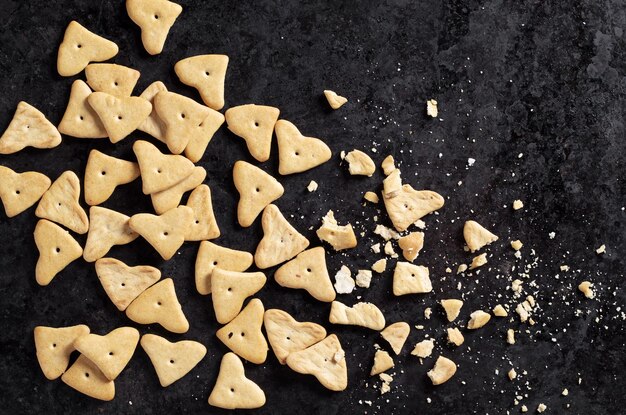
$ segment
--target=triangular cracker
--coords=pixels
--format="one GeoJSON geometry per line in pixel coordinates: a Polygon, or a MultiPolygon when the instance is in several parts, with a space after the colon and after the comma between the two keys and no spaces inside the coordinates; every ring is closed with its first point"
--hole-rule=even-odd
{"type": "Polygon", "coordinates": [[[388,352],[381,350],[377,350],[374,357],[374,362],[372,368],[370,372],[370,377],[384,372],[394,367],[394,362],[392,358],[388,352]]]}
{"type": "Polygon", "coordinates": [[[346,103],[348,102],[347,98],[344,97],[339,95],[333,91],[331,90],[324,90],[324,94],[329,104],[333,110],[337,110],[338,109],[346,103]]]}
{"type": "Polygon", "coordinates": [[[165,131],[166,127],[158,115],[154,103],[154,99],[159,92],[167,91],[166,86],[160,81],[156,81],[151,84],[141,93],[140,97],[148,101],[152,104],[152,111],[143,123],[139,125],[137,129],[150,135],[160,141],[165,142],[165,131]]]}
{"type": "Polygon", "coordinates": [[[65,384],[82,393],[93,398],[105,401],[112,401],[115,395],[115,387],[114,382],[106,378],[96,365],[83,355],[80,355],[76,361],[63,375],[61,379],[65,384]]]}
{"type": "Polygon", "coordinates": [[[330,148],[320,139],[312,137],[306,137],[302,135],[295,125],[288,121],[280,119],[275,123],[275,130],[279,154],[279,173],[285,175],[302,172],[318,166],[324,163],[330,159],[332,155],[330,148]]]}
{"type": "Polygon", "coordinates": [[[167,155],[160,152],[157,147],[147,141],[139,140],[133,144],[133,150],[137,158],[141,173],[144,194],[150,194],[162,191],[171,187],[182,181],[192,173],[194,166],[192,162],[182,156],[176,155],[167,155]]]}
{"type": "Polygon", "coordinates": [[[216,332],[216,336],[228,347],[235,353],[242,358],[252,363],[261,364],[266,361],[268,348],[267,342],[261,330],[263,323],[264,308],[261,300],[255,298],[251,300],[245,308],[231,321],[225,326],[221,328],[216,332]]]}
{"type": "Polygon", "coordinates": [[[212,289],[211,279],[213,271],[216,267],[230,271],[242,272],[248,269],[253,263],[253,256],[249,252],[231,249],[220,246],[208,241],[201,241],[195,264],[195,280],[197,291],[203,295],[207,295],[211,293],[212,289]]]}
{"type": "Polygon", "coordinates": [[[498,236],[492,233],[477,222],[471,220],[465,222],[463,232],[464,238],[468,247],[471,252],[475,252],[483,247],[492,243],[498,240],[498,236]]]}
{"type": "Polygon", "coordinates": [[[154,193],[150,195],[153,206],[157,214],[162,214],[169,210],[178,206],[184,194],[202,184],[206,177],[206,170],[200,166],[193,167],[192,173],[180,182],[167,189],[154,193]]]}
{"type": "Polygon", "coordinates": [[[130,267],[117,259],[111,258],[101,258],[96,261],[95,266],[97,275],[106,293],[113,303],[120,311],[124,311],[132,301],[161,278],[161,272],[156,268],[149,266],[140,266],[130,267]]]}
{"type": "Polygon", "coordinates": [[[286,360],[287,365],[293,370],[299,373],[306,374],[310,374],[316,377],[321,384],[328,389],[334,391],[341,391],[347,388],[348,381],[345,354],[336,335],[332,334],[323,340],[303,350],[295,352],[289,354],[286,360]]]}
{"type": "Polygon", "coordinates": [[[15,113],[7,128],[0,138],[0,154],[10,154],[15,153],[29,146],[41,149],[46,149],[58,146],[62,140],[60,134],[54,125],[47,120],[44,114],[34,107],[23,101],[19,102],[15,113]]]}
{"type": "Polygon", "coordinates": [[[330,302],[335,299],[336,294],[329,276],[326,264],[325,255],[325,251],[323,247],[316,247],[299,253],[295,258],[283,265],[275,272],[274,277],[277,283],[284,287],[299,289],[304,289],[316,299],[325,302],[330,302]]]}
{"type": "Polygon", "coordinates": [[[182,7],[175,3],[165,0],[126,0],[126,6],[127,12],[132,21],[141,28],[141,32],[142,42],[146,51],[151,55],[155,55],[161,53],[168,34],[175,21],[182,11],[182,7]]]}
{"type": "Polygon", "coordinates": [[[229,60],[228,55],[210,54],[208,55],[199,55],[186,58],[177,62],[174,69],[180,81],[184,84],[188,85],[197,89],[204,103],[209,107],[215,110],[221,110],[224,106],[224,85],[226,72],[229,60]]]}
{"type": "Polygon", "coordinates": [[[208,402],[211,406],[227,409],[254,409],[262,407],[266,401],[265,395],[262,389],[255,383],[245,377],[244,367],[239,357],[233,353],[228,353],[223,356],[220,366],[220,370],[214,387],[209,397],[208,402]]]}
{"type": "Polygon", "coordinates": [[[126,315],[132,320],[141,324],[147,324],[158,323],[166,329],[174,333],[183,333],[187,332],[189,328],[189,324],[182,310],[182,308],[177,298],[172,278],[167,278],[148,288],[133,301],[126,309],[126,315]]]}
{"type": "Polygon", "coordinates": [[[103,336],[92,333],[81,337],[76,340],[74,344],[75,348],[97,366],[107,379],[114,381],[126,366],[134,353],[140,337],[138,330],[131,327],[120,327],[103,336]]]}
{"type": "Polygon", "coordinates": [[[282,214],[276,205],[270,204],[264,209],[262,217],[262,225],[264,236],[257,246],[256,251],[254,255],[255,263],[260,269],[268,268],[277,265],[294,257],[308,247],[309,241],[292,226],[282,214]]]}
{"type": "Polygon", "coordinates": [[[432,284],[429,275],[429,269],[424,266],[415,265],[407,262],[398,261],[394,270],[393,281],[393,294],[399,296],[407,294],[422,293],[432,292],[432,284]]]}
{"type": "Polygon", "coordinates": [[[408,261],[412,261],[416,259],[424,244],[424,232],[412,232],[408,234],[399,238],[398,241],[398,245],[402,251],[403,257],[408,261]]]}
{"type": "Polygon", "coordinates": [[[233,170],[233,180],[236,188],[240,195],[237,212],[239,224],[244,227],[251,226],[254,221],[261,211],[268,205],[282,196],[284,192],[284,188],[276,179],[261,169],[249,163],[240,160],[235,163],[233,170]]]}
{"type": "Polygon", "coordinates": [[[216,132],[224,122],[224,116],[217,111],[211,110],[199,126],[195,134],[191,135],[184,153],[186,157],[196,164],[203,156],[209,143],[216,132]]]}
{"type": "Polygon", "coordinates": [[[139,177],[140,173],[138,164],[133,162],[119,159],[102,153],[94,149],[90,153],[87,162],[85,173],[84,185],[85,189],[85,201],[91,206],[100,204],[108,200],[117,186],[129,183],[139,177]]]}
{"type": "Polygon", "coordinates": [[[273,130],[280,113],[279,109],[272,107],[252,104],[248,104],[229,108],[225,114],[225,118],[228,125],[228,129],[236,135],[244,139],[251,155],[259,162],[264,162],[268,160],[270,155],[273,130]]]}
{"type": "Polygon", "coordinates": [[[87,83],[94,91],[103,92],[118,97],[126,97],[130,96],[140,76],[140,72],[132,68],[115,64],[106,64],[100,63],[98,64],[89,64],[85,69],[85,74],[87,83]]]}
{"type": "Polygon", "coordinates": [[[47,379],[52,380],[56,379],[64,373],[68,366],[71,354],[75,349],[73,345],[75,340],[79,337],[89,334],[90,330],[88,326],[84,325],[78,325],[74,326],[57,328],[41,326],[34,327],[34,338],[37,358],[42,371],[47,379]]]}
{"type": "Polygon", "coordinates": [[[282,365],[286,364],[287,357],[290,353],[302,350],[322,340],[326,337],[326,330],[321,326],[315,323],[309,322],[299,322],[286,312],[278,309],[265,310],[264,319],[264,324],[269,343],[277,358],[282,365]]]}
{"type": "Polygon", "coordinates": [[[104,92],[94,92],[88,98],[88,102],[98,115],[107,132],[109,138],[112,143],[116,143],[125,138],[134,131],[145,121],[152,111],[152,106],[149,101],[139,97],[123,97],[119,98],[104,92]]]}
{"type": "Polygon", "coordinates": [[[51,185],[51,181],[46,175],[36,172],[31,172],[17,173],[8,167],[0,166],[0,199],[4,207],[7,217],[11,218],[21,213],[31,207],[38,201],[51,185]]]}
{"type": "Polygon", "coordinates": [[[131,230],[129,223],[130,217],[115,211],[97,206],[92,206],[89,213],[90,219],[90,226],[83,254],[83,258],[88,262],[93,262],[107,254],[113,245],[125,245],[135,240],[139,235],[131,230]]]}
{"type": "Polygon", "coordinates": [[[224,324],[229,322],[238,315],[242,308],[245,299],[257,293],[265,284],[267,280],[266,276],[261,272],[246,272],[228,271],[217,267],[213,269],[211,280],[212,300],[216,318],[219,323],[224,324]]]}
{"type": "Polygon", "coordinates": [[[388,326],[381,332],[381,336],[389,343],[396,355],[399,355],[401,351],[403,346],[407,339],[410,332],[410,326],[405,322],[397,322],[388,326]]]}
{"type": "Polygon", "coordinates": [[[201,185],[192,191],[188,199],[186,206],[190,207],[194,211],[194,216],[185,236],[185,240],[190,241],[198,241],[214,239],[220,236],[220,231],[215,218],[212,204],[210,188],[206,185],[201,185]]]}
{"type": "Polygon", "coordinates": [[[49,284],[54,277],[68,265],[82,255],[83,250],[76,240],[66,231],[59,226],[47,220],[43,219],[38,221],[34,233],[34,239],[40,254],[39,258],[36,265],[36,280],[39,285],[45,286],[49,284]]]}
{"type": "Polygon", "coordinates": [[[89,228],[89,221],[86,213],[80,205],[78,201],[80,196],[80,183],[78,178],[74,172],[70,171],[64,171],[43,195],[39,203],[35,212],[37,217],[50,220],[60,224],[79,234],[85,234],[89,228]]]}
{"type": "Polygon", "coordinates": [[[69,23],[66,29],[63,40],[59,47],[57,59],[57,67],[58,73],[62,76],[72,76],[79,73],[91,62],[99,62],[108,60],[115,56],[119,51],[118,47],[115,43],[93,33],[75,21],[69,23]]]}
{"type": "Polygon", "coordinates": [[[159,216],[144,213],[133,215],[129,222],[131,229],[139,234],[150,243],[165,260],[169,260],[184,243],[186,233],[191,224],[193,216],[193,210],[186,206],[180,206],[159,216]]]}
{"type": "Polygon", "coordinates": [[[142,336],[140,344],[150,359],[154,367],[160,382],[161,386],[166,387],[170,385],[183,377],[193,369],[204,357],[207,351],[206,347],[199,342],[186,340],[173,343],[160,336],[150,334],[146,334],[142,336]]]}
{"type": "Polygon", "coordinates": [[[72,84],[70,95],[66,110],[61,121],[58,126],[58,131],[63,134],[78,138],[103,138],[107,137],[107,133],[98,115],[88,103],[88,98],[92,91],[88,85],[83,80],[75,80],[72,84]]]}

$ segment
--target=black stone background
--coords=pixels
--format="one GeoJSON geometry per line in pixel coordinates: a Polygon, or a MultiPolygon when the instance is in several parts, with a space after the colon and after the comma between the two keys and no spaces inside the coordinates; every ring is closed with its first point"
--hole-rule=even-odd
{"type": "MultiPolygon", "coordinates": [[[[445,194],[446,204],[439,214],[426,217],[426,244],[416,263],[430,266],[434,293],[396,298],[391,295],[392,262],[383,276],[375,275],[370,289],[337,297],[348,304],[371,300],[383,310],[388,322],[407,320],[413,329],[401,357],[397,357],[392,391],[380,398],[377,379],[368,377],[376,343],[388,347],[375,331],[351,327],[332,327],[327,322],[329,305],[315,302],[306,293],[281,288],[271,279],[259,295],[266,307],[281,307],[299,319],[319,322],[338,335],[347,353],[350,387],[343,393],[329,393],[312,377],[295,374],[277,362],[271,351],[264,365],[245,364],[247,375],[264,388],[268,403],[255,413],[416,413],[495,414],[518,413],[524,403],[532,414],[542,401],[553,414],[622,414],[626,405],[624,303],[625,140],[626,8],[622,0],[538,1],[432,1],[182,1],[184,11],[171,31],[162,55],[151,57],[143,50],[138,29],[127,17],[123,1],[1,0],[0,5],[0,128],[6,128],[20,99],[33,104],[57,124],[62,117],[73,79],[56,74],[56,52],[66,26],[73,19],[119,44],[120,52],[112,61],[141,70],[136,95],[154,80],[163,80],[171,90],[199,99],[198,93],[178,82],[172,67],[180,58],[203,53],[225,53],[231,57],[226,80],[226,107],[247,103],[274,105],[306,135],[322,137],[333,149],[333,160],[314,170],[280,179],[287,192],[277,203],[296,228],[318,245],[314,230],[327,210],[333,209],[341,223],[351,222],[359,233],[359,247],[344,254],[328,253],[328,268],[332,275],[345,263],[355,272],[380,258],[368,248],[381,239],[373,234],[375,214],[383,224],[391,225],[380,206],[362,205],[362,193],[380,188],[382,172],[371,178],[350,177],[339,159],[340,150],[363,149],[379,164],[388,153],[396,158],[406,183],[445,194]],[[535,326],[520,325],[518,318],[494,319],[483,329],[466,334],[466,343],[457,349],[445,344],[445,327],[464,325],[471,310],[516,303],[507,287],[525,265],[533,264],[523,286],[539,302],[535,326]],[[446,268],[469,262],[472,256],[462,250],[462,223],[471,217],[495,231],[501,239],[487,249],[490,262],[472,277],[444,273],[446,268]],[[432,387],[425,374],[440,353],[459,363],[457,375],[444,386],[432,387]],[[466,302],[458,321],[448,325],[437,301],[450,297],[463,298],[466,302]],[[436,338],[435,353],[422,364],[408,352],[427,335],[436,338]],[[321,90],[331,88],[351,101],[338,111],[330,111],[321,90]],[[575,288],[584,278],[594,282],[598,298],[587,301],[575,288]],[[425,100],[439,100],[440,120],[425,115],[425,100]],[[515,259],[508,241],[519,238],[524,244],[522,260],[515,259]],[[505,332],[510,327],[518,331],[516,345],[505,344],[505,332]],[[519,197],[526,208],[513,213],[510,203],[519,197]],[[505,373],[513,366],[521,376],[511,383],[505,373]],[[321,185],[316,193],[304,189],[312,178],[321,185]],[[593,250],[606,243],[608,253],[599,257],[593,250]],[[433,318],[424,320],[424,308],[432,306],[433,318]],[[571,266],[570,272],[559,272],[561,263],[571,266]],[[475,166],[468,167],[467,158],[476,158],[475,166]]],[[[198,243],[186,243],[172,261],[164,262],[142,238],[129,245],[112,249],[110,255],[133,265],[153,264],[175,280],[176,290],[192,328],[184,335],[172,335],[156,325],[138,327],[109,302],[91,266],[80,259],[66,268],[48,287],[38,287],[33,276],[38,255],[32,235],[36,220],[33,208],[11,220],[0,214],[0,413],[110,413],[115,414],[222,413],[206,404],[225,348],[216,338],[211,300],[196,293],[192,275],[198,243]],[[64,326],[83,323],[100,335],[125,324],[174,340],[195,339],[208,346],[208,355],[187,377],[162,390],[146,355],[140,348],[116,382],[116,399],[108,404],[82,396],[59,381],[46,381],[36,361],[32,331],[36,325],[64,326]]],[[[245,230],[235,223],[237,196],[230,174],[235,160],[251,160],[242,141],[223,128],[215,136],[200,164],[206,168],[221,234],[217,244],[253,251],[261,235],[260,222],[245,230]]],[[[38,170],[54,178],[69,168],[82,178],[88,153],[92,149],[133,160],[132,142],[146,136],[137,132],[117,145],[101,140],[80,140],[67,137],[55,150],[27,150],[0,158],[0,163],[19,171],[38,170]]],[[[105,206],[128,214],[153,211],[138,181],[118,189],[105,206]]],[[[260,167],[277,176],[275,147],[272,158],[260,167]]]]}

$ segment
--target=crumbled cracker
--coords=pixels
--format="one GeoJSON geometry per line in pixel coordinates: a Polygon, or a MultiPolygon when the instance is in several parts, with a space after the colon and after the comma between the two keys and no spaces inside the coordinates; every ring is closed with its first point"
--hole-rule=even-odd
{"type": "Polygon", "coordinates": [[[561,265],[560,268],[560,270],[565,272],[568,271],[569,271],[570,267],[567,265],[561,265]]]}
{"type": "Polygon", "coordinates": [[[604,254],[606,251],[606,247],[603,243],[599,248],[596,249],[596,253],[599,255],[604,254]]]}
{"type": "Polygon", "coordinates": [[[381,252],[380,243],[377,243],[373,245],[372,244],[371,248],[373,252],[378,254],[379,253],[381,252]]]}
{"type": "Polygon", "coordinates": [[[429,357],[432,353],[434,346],[434,339],[428,339],[417,343],[414,348],[411,354],[418,357],[423,358],[429,357]]]}
{"type": "Polygon", "coordinates": [[[511,345],[515,344],[515,333],[513,329],[508,329],[507,332],[507,343],[511,345]]]}
{"type": "Polygon", "coordinates": [[[441,304],[445,311],[448,321],[451,322],[455,320],[458,316],[463,305],[463,301],[456,299],[445,299],[441,300],[441,304]]]}
{"type": "Polygon", "coordinates": [[[357,149],[351,151],[345,156],[345,160],[349,163],[349,173],[352,175],[362,175],[366,176],[371,177],[375,171],[376,167],[372,159],[365,153],[357,149]]]}
{"type": "Polygon", "coordinates": [[[431,318],[432,310],[430,307],[427,307],[424,311],[424,315],[425,319],[429,319],[431,318]]]}
{"type": "Polygon", "coordinates": [[[438,104],[436,100],[432,99],[431,99],[426,102],[426,107],[427,115],[435,119],[438,115],[438,104]]]}
{"type": "Polygon", "coordinates": [[[398,258],[398,254],[395,251],[391,243],[391,241],[389,241],[385,244],[384,249],[384,251],[386,255],[390,256],[392,258],[398,258]]]}
{"type": "Polygon", "coordinates": [[[395,166],[393,156],[390,155],[385,158],[381,164],[381,166],[385,175],[387,176],[392,173],[395,170],[395,166]]]}
{"type": "Polygon", "coordinates": [[[521,407],[521,411],[522,413],[526,413],[528,410],[527,406],[526,405],[522,405],[521,407]]]}
{"type": "Polygon", "coordinates": [[[514,250],[518,251],[523,247],[523,243],[519,240],[513,240],[515,241],[511,241],[511,246],[514,250]]]}
{"type": "Polygon", "coordinates": [[[561,394],[563,395],[561,396],[568,396],[569,392],[567,388],[564,388],[561,394]]]}
{"type": "Polygon", "coordinates": [[[466,327],[471,330],[480,328],[487,324],[487,322],[491,319],[491,315],[481,310],[477,310],[470,314],[470,319],[466,327]]]}
{"type": "Polygon", "coordinates": [[[387,263],[387,259],[385,258],[384,258],[376,261],[371,267],[372,270],[378,273],[382,273],[385,271],[387,263]]]}
{"type": "Polygon", "coordinates": [[[517,373],[514,368],[513,368],[509,370],[507,374],[509,379],[512,381],[513,380],[517,377],[517,373]]]}
{"type": "Polygon", "coordinates": [[[371,281],[372,277],[372,271],[368,270],[358,270],[358,272],[356,276],[356,285],[363,288],[369,288],[370,286],[371,281]]]}
{"type": "Polygon", "coordinates": [[[416,226],[416,227],[423,230],[426,226],[426,222],[420,219],[413,224],[416,226]]]}
{"type": "Polygon", "coordinates": [[[307,190],[310,192],[315,192],[318,188],[318,183],[312,180],[311,180],[308,186],[307,185],[307,190]]]}
{"type": "Polygon", "coordinates": [[[400,237],[398,241],[399,247],[401,248],[403,256],[407,261],[412,261],[416,259],[424,244],[424,232],[412,232],[407,235],[400,237]]]}
{"type": "Polygon", "coordinates": [[[322,225],[316,232],[317,236],[322,240],[330,244],[333,248],[336,251],[353,248],[357,246],[357,240],[352,225],[349,223],[345,225],[339,225],[334,216],[334,212],[330,209],[322,219],[322,225]]]}
{"type": "Polygon", "coordinates": [[[488,254],[484,253],[473,258],[472,262],[469,267],[470,271],[484,265],[488,262],[487,259],[487,255],[488,254]]]}
{"type": "Polygon", "coordinates": [[[528,310],[524,307],[524,303],[521,303],[517,305],[515,310],[518,315],[519,315],[521,322],[525,322],[528,320],[529,316],[528,310]]]}
{"type": "Polygon", "coordinates": [[[448,342],[455,345],[455,346],[459,346],[463,344],[464,340],[464,337],[458,328],[447,328],[448,342]]]}
{"type": "Polygon", "coordinates": [[[351,272],[347,266],[343,265],[340,269],[335,276],[335,281],[336,281],[334,285],[335,289],[338,294],[349,294],[354,290],[355,286],[355,281],[351,276],[351,272]]]}
{"type": "Polygon", "coordinates": [[[508,314],[505,308],[500,304],[498,304],[492,310],[494,315],[498,317],[506,317],[508,314]]]}
{"type": "Polygon", "coordinates": [[[518,210],[522,208],[523,208],[524,205],[522,201],[520,200],[515,200],[513,203],[513,208],[514,210],[518,210]]]}
{"type": "Polygon", "coordinates": [[[594,285],[590,282],[588,281],[584,281],[579,284],[578,289],[584,294],[586,298],[591,299],[595,298],[595,294],[592,288],[593,286],[594,285]]]}
{"type": "Polygon", "coordinates": [[[465,264],[460,264],[457,269],[457,274],[459,274],[465,272],[468,268],[469,267],[465,264]]]}
{"type": "Polygon", "coordinates": [[[377,224],[374,233],[382,237],[385,241],[389,241],[391,239],[396,239],[396,240],[400,238],[400,234],[394,230],[383,225],[377,224]]]}
{"type": "Polygon", "coordinates": [[[543,413],[547,408],[546,404],[540,403],[537,408],[537,412],[539,413],[543,413]]]}
{"type": "Polygon", "coordinates": [[[367,191],[364,195],[364,199],[372,203],[379,203],[379,198],[377,194],[373,192],[369,191],[367,191]]]}

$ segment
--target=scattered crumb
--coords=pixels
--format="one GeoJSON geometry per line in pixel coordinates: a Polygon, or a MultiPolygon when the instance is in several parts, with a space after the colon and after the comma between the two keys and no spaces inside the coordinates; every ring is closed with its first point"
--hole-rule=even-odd
{"type": "Polygon", "coordinates": [[[355,286],[355,281],[351,276],[351,272],[347,266],[343,265],[340,269],[335,276],[335,281],[336,281],[334,285],[335,289],[338,294],[349,294],[354,290],[355,286]]]}
{"type": "Polygon", "coordinates": [[[331,90],[324,90],[324,94],[329,104],[333,110],[337,110],[338,109],[346,103],[348,102],[347,98],[344,97],[339,95],[333,91],[331,90]]]}
{"type": "Polygon", "coordinates": [[[372,159],[365,153],[357,149],[351,151],[345,156],[345,160],[349,163],[349,173],[352,175],[362,175],[370,177],[374,174],[376,168],[374,163],[372,159]]]}
{"type": "Polygon", "coordinates": [[[391,241],[389,241],[385,244],[384,249],[384,251],[386,255],[390,256],[392,258],[397,258],[398,256],[398,255],[395,251],[391,243],[391,241]]]}
{"type": "Polygon", "coordinates": [[[457,269],[457,274],[459,274],[465,272],[468,268],[469,267],[465,264],[460,264],[457,269]]]}
{"type": "Polygon", "coordinates": [[[381,168],[382,168],[385,175],[387,176],[392,173],[395,169],[395,166],[393,156],[390,155],[385,158],[381,164],[381,168]]]}
{"type": "Polygon", "coordinates": [[[307,190],[310,192],[315,192],[318,188],[318,183],[312,180],[311,180],[308,186],[307,185],[307,190]]]}
{"type": "Polygon", "coordinates": [[[369,191],[367,191],[364,195],[364,199],[372,203],[379,203],[379,198],[377,194],[373,192],[369,191]]]}
{"type": "Polygon", "coordinates": [[[487,324],[487,322],[491,319],[491,315],[481,310],[477,310],[470,314],[470,319],[468,323],[467,328],[472,330],[480,328],[487,324]]]}
{"type": "Polygon", "coordinates": [[[560,268],[561,271],[569,271],[570,267],[567,265],[561,265],[560,268]]]}
{"type": "Polygon", "coordinates": [[[525,406],[527,405],[522,405],[521,408],[521,412],[526,413],[528,410],[529,409],[525,406]]]}
{"type": "Polygon", "coordinates": [[[543,413],[547,408],[546,404],[540,403],[537,408],[537,412],[539,413],[543,413]]]}
{"type": "Polygon", "coordinates": [[[382,273],[385,271],[387,263],[387,259],[383,258],[376,261],[371,267],[372,270],[378,273],[382,273]]]}
{"type": "Polygon", "coordinates": [[[434,339],[428,339],[417,343],[414,348],[411,354],[418,357],[423,358],[429,357],[432,353],[434,346],[434,339]]]}
{"type": "Polygon", "coordinates": [[[505,308],[500,304],[498,304],[492,310],[494,315],[498,317],[506,317],[508,314],[505,308]]]}
{"type": "Polygon", "coordinates": [[[563,395],[561,396],[568,396],[569,392],[567,388],[564,388],[561,394],[563,395]]]}
{"type": "Polygon", "coordinates": [[[590,282],[588,281],[584,281],[579,284],[578,289],[584,294],[586,298],[590,299],[594,299],[595,294],[592,288],[593,286],[594,285],[590,282]]]}
{"type": "Polygon", "coordinates": [[[596,249],[596,253],[599,255],[604,254],[606,251],[606,247],[603,243],[599,248],[596,249]]]}
{"type": "Polygon", "coordinates": [[[377,243],[373,245],[372,244],[371,248],[373,252],[378,254],[379,253],[381,252],[380,245],[380,243],[377,243]]]}
{"type": "Polygon", "coordinates": [[[430,307],[427,307],[424,311],[424,315],[425,319],[429,319],[431,318],[432,310],[430,307]]]}
{"type": "Polygon", "coordinates": [[[431,99],[426,102],[426,107],[427,115],[435,119],[438,115],[438,104],[436,100],[432,99],[431,99]]]}
{"type": "Polygon", "coordinates": [[[484,253],[473,258],[472,262],[469,267],[470,271],[484,265],[488,262],[487,259],[487,255],[488,254],[484,253]]]}
{"type": "Polygon", "coordinates": [[[554,232],[550,232],[548,235],[550,239],[554,239],[556,235],[556,233],[554,232]]]}
{"type": "Polygon", "coordinates": [[[513,240],[515,241],[511,241],[511,246],[514,250],[518,251],[523,247],[523,243],[519,240],[513,240]]]}
{"type": "Polygon", "coordinates": [[[399,239],[400,235],[394,230],[390,228],[383,225],[377,224],[374,233],[382,237],[385,241],[389,241],[391,239],[399,239]]]}
{"type": "Polygon", "coordinates": [[[511,345],[515,344],[515,333],[513,329],[508,329],[507,332],[507,343],[511,345]]]}
{"type": "Polygon", "coordinates": [[[441,304],[445,311],[448,321],[451,322],[455,320],[458,316],[463,305],[463,301],[456,299],[445,299],[441,300],[441,304]]]}
{"type": "Polygon", "coordinates": [[[372,271],[368,270],[358,270],[358,272],[356,276],[356,285],[363,288],[369,288],[370,286],[371,281],[372,277],[372,271]]]}
{"type": "Polygon", "coordinates": [[[522,201],[520,200],[515,200],[513,203],[513,208],[514,210],[518,210],[522,208],[523,208],[524,205],[522,201]]]}
{"type": "Polygon", "coordinates": [[[517,377],[517,373],[513,367],[512,369],[510,369],[508,373],[507,372],[508,377],[511,381],[515,379],[517,377]]]}
{"type": "Polygon", "coordinates": [[[417,220],[414,224],[417,228],[422,229],[423,229],[426,227],[426,223],[423,220],[419,219],[421,220],[417,220]]]}

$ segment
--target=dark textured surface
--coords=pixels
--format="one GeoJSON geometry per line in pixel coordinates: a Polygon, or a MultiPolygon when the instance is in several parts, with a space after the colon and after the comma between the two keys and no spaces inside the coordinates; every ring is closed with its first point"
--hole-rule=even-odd
{"type": "MultiPolygon", "coordinates": [[[[177,59],[200,53],[227,53],[230,57],[226,86],[226,107],[251,102],[277,106],[303,133],[324,138],[335,154],[330,162],[310,172],[281,178],[287,193],[277,203],[295,226],[318,245],[314,232],[328,208],[363,232],[358,248],[341,255],[329,253],[328,266],[332,275],[345,263],[354,271],[367,267],[378,258],[368,247],[381,239],[372,233],[375,216],[389,226],[387,215],[376,206],[362,206],[362,193],[380,187],[381,172],[370,179],[350,177],[339,163],[339,151],[358,148],[369,152],[378,165],[387,153],[395,155],[407,183],[443,193],[447,203],[438,216],[426,217],[426,245],[416,262],[430,267],[434,293],[394,298],[391,293],[391,268],[373,279],[372,288],[338,297],[349,305],[361,298],[378,304],[390,322],[404,320],[425,330],[413,330],[401,356],[397,358],[392,392],[379,397],[379,380],[368,377],[376,343],[386,346],[377,333],[358,328],[332,327],[327,323],[328,305],[315,302],[303,292],[282,289],[271,279],[259,296],[267,307],[281,307],[299,319],[319,322],[338,335],[347,353],[349,388],[343,393],[328,393],[311,377],[294,374],[270,355],[264,365],[245,364],[248,376],[264,388],[268,404],[257,413],[518,413],[523,403],[533,412],[542,401],[550,413],[620,414],[626,405],[624,296],[625,174],[626,9],[622,0],[546,1],[341,1],[279,2],[181,1],[185,10],[174,26],[161,56],[149,57],[142,48],[138,29],[127,16],[122,1],[0,0],[0,128],[6,127],[19,100],[28,101],[57,124],[63,114],[72,79],[59,77],[55,71],[57,47],[71,18],[116,42],[121,51],[114,61],[142,71],[136,94],[157,78],[173,90],[198,98],[196,92],[179,84],[172,68],[177,59]],[[485,328],[468,334],[464,346],[454,349],[445,343],[445,318],[437,302],[448,297],[464,298],[465,305],[455,326],[463,326],[472,310],[519,302],[507,288],[525,266],[529,266],[524,287],[539,302],[535,326],[521,325],[517,316],[491,321],[485,328]],[[444,271],[472,258],[462,250],[462,222],[473,217],[499,234],[500,241],[487,249],[491,259],[477,276],[457,276],[444,271]],[[456,376],[444,386],[432,387],[425,374],[435,357],[420,362],[408,351],[427,335],[436,338],[435,356],[445,354],[460,365],[456,376]],[[328,87],[351,99],[340,111],[330,111],[320,92],[328,87]],[[598,298],[586,301],[575,287],[585,278],[594,282],[598,298]],[[425,100],[439,100],[440,121],[425,117],[425,100]],[[520,238],[524,243],[522,259],[515,259],[507,241],[520,238]],[[508,346],[504,339],[507,327],[518,330],[516,345],[508,346]],[[516,198],[525,201],[525,209],[514,213],[509,205],[516,198]],[[505,375],[512,366],[521,376],[511,383],[505,375]],[[321,185],[316,193],[304,189],[312,178],[321,185]],[[593,250],[606,243],[608,253],[599,257],[593,250]],[[430,321],[423,318],[425,307],[434,309],[430,321]],[[570,272],[558,271],[562,263],[571,266],[570,272]],[[477,161],[468,168],[469,156],[477,161]]],[[[37,253],[32,234],[36,221],[33,208],[11,220],[0,214],[0,413],[217,413],[206,404],[225,347],[218,342],[210,299],[196,293],[192,273],[198,243],[186,243],[172,261],[165,262],[141,239],[109,253],[131,264],[153,264],[175,280],[176,290],[192,327],[186,335],[172,335],[156,326],[137,326],[142,333],[155,332],[171,340],[196,339],[208,346],[208,355],[188,376],[164,390],[141,348],[116,382],[116,399],[108,404],[86,398],[58,381],[46,381],[38,366],[31,332],[36,325],[62,326],[83,323],[99,334],[132,323],[109,302],[91,265],[79,260],[69,266],[47,287],[38,287],[33,276],[37,253]]],[[[207,169],[223,245],[253,251],[261,233],[258,221],[249,229],[238,228],[235,217],[237,196],[230,176],[235,160],[251,160],[242,141],[223,128],[217,133],[200,165],[207,169]]],[[[65,137],[61,146],[49,151],[31,150],[0,158],[0,163],[20,171],[39,170],[53,178],[69,168],[82,177],[90,148],[132,160],[131,142],[143,135],[137,133],[118,144],[65,137]]],[[[152,210],[137,181],[120,189],[103,205],[128,214],[152,210]]],[[[261,166],[277,176],[276,148],[270,161],[261,166]]]]}

